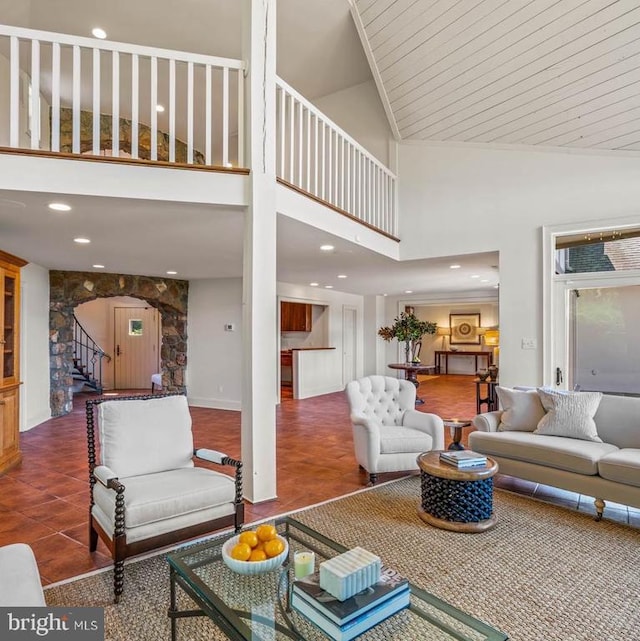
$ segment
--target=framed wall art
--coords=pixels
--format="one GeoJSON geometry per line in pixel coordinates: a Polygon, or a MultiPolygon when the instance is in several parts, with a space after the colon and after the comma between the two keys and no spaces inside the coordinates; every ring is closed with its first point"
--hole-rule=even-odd
{"type": "Polygon", "coordinates": [[[481,315],[478,313],[472,313],[468,314],[450,314],[450,326],[451,330],[450,345],[479,345],[481,342],[481,337],[479,332],[481,315]]]}

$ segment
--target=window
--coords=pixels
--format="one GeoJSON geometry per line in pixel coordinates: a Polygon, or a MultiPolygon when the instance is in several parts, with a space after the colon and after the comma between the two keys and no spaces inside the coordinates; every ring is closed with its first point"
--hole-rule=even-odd
{"type": "Polygon", "coordinates": [[[143,321],[140,319],[129,319],[129,332],[128,332],[130,336],[143,336],[143,321]]]}
{"type": "Polygon", "coordinates": [[[559,236],[556,241],[556,274],[587,273],[635,270],[640,269],[640,229],[622,229],[572,235],[568,236],[559,236]]]}

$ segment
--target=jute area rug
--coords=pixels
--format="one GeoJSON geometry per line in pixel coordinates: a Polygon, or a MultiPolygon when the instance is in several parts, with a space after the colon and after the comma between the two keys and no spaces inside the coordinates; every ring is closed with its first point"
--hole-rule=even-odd
{"type": "MultiPolygon", "coordinates": [[[[420,494],[419,477],[413,476],[295,513],[294,517],[347,546],[361,546],[372,551],[419,586],[508,634],[513,641],[581,641],[640,640],[640,530],[608,521],[595,522],[592,517],[499,490],[494,494],[498,525],[491,531],[475,534],[453,533],[428,526],[417,515],[420,494]]],[[[108,640],[119,641],[156,641],[169,638],[168,608],[168,568],[163,554],[127,565],[123,599],[117,607],[111,604],[112,574],[110,570],[47,589],[46,598],[49,606],[104,606],[108,640]]],[[[206,618],[179,620],[179,639],[205,640],[226,638],[206,618]]]]}

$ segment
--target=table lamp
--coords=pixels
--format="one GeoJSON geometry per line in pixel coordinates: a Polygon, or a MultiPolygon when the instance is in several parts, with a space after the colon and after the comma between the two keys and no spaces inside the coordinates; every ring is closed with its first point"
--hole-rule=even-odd
{"type": "Polygon", "coordinates": [[[437,336],[442,336],[442,348],[441,348],[444,352],[445,347],[445,343],[446,337],[451,336],[451,331],[450,327],[437,327],[436,332],[437,336]]]}

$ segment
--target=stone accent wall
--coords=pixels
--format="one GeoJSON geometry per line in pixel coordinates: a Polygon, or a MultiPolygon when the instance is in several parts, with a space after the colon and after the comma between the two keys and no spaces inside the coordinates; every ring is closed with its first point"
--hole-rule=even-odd
{"type": "MultiPolygon", "coordinates": [[[[73,123],[73,109],[60,107],[60,151],[72,153],[73,123]]],[[[80,153],[92,153],[93,145],[93,113],[88,111],[80,111],[80,153]]],[[[147,160],[151,160],[151,130],[149,126],[139,122],[138,127],[138,157],[147,160]]],[[[108,114],[100,114],[100,136],[99,147],[101,151],[112,150],[112,116],[108,114]]],[[[119,149],[129,157],[131,153],[132,125],[130,120],[123,118],[119,118],[119,149]]],[[[157,160],[164,161],[169,161],[170,138],[168,134],[157,130],[157,160]]],[[[188,163],[187,143],[175,138],[175,163],[188,163]]],[[[206,164],[204,155],[200,151],[193,149],[193,164],[198,165],[206,164]]]]}
{"type": "Polygon", "coordinates": [[[72,412],[73,330],[73,312],[77,305],[99,298],[119,296],[132,296],[143,300],[159,310],[162,324],[161,365],[163,381],[163,390],[185,392],[184,377],[187,360],[187,325],[188,281],[139,276],[85,272],[50,271],[50,370],[51,392],[50,399],[52,415],[59,416],[72,412]]]}

